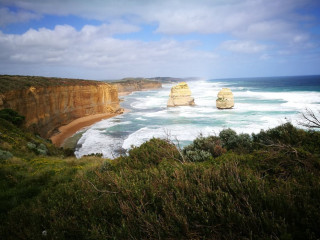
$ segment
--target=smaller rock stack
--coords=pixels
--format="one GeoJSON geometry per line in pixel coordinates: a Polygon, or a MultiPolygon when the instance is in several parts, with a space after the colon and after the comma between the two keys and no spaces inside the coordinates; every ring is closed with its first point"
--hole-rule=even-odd
{"type": "Polygon", "coordinates": [[[167,107],[183,106],[192,105],[190,106],[195,105],[193,96],[192,98],[191,96],[191,92],[186,82],[180,82],[175,86],[171,88],[171,92],[169,96],[169,101],[168,99],[167,107]]]}
{"type": "Polygon", "coordinates": [[[219,109],[229,109],[233,107],[234,107],[234,97],[232,91],[228,88],[224,88],[218,93],[216,103],[216,107],[219,109]]]}

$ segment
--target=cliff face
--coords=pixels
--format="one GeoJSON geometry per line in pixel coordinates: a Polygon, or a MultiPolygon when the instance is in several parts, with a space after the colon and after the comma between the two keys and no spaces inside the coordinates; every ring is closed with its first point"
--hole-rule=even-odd
{"type": "Polygon", "coordinates": [[[161,88],[162,86],[161,82],[156,81],[144,80],[140,80],[132,79],[134,80],[129,80],[111,83],[113,85],[117,88],[119,95],[123,95],[128,94],[134,91],[139,91],[155,89],[161,88]]]}
{"type": "Polygon", "coordinates": [[[26,126],[37,132],[44,137],[49,137],[55,129],[62,125],[65,125],[78,118],[94,114],[107,113],[113,113],[120,110],[117,88],[105,83],[98,83],[90,84],[91,83],[83,85],[36,87],[32,86],[28,88],[18,89],[0,93],[0,109],[6,108],[10,108],[16,111],[21,115],[26,116],[26,126]]]}
{"type": "Polygon", "coordinates": [[[193,96],[192,98],[191,96],[191,92],[187,84],[188,83],[182,82],[171,88],[171,92],[169,96],[169,99],[167,105],[169,107],[179,106],[192,105],[190,106],[195,105],[193,96]]]}
{"type": "Polygon", "coordinates": [[[233,107],[234,107],[234,97],[232,91],[228,88],[224,88],[218,93],[216,103],[216,107],[219,109],[229,109],[233,107]]]}

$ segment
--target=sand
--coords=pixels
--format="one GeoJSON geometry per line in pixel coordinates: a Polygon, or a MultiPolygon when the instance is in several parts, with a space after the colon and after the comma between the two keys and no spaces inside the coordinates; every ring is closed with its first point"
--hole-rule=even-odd
{"type": "Polygon", "coordinates": [[[51,141],[57,146],[60,147],[66,139],[72,136],[78,131],[95,123],[104,119],[107,119],[120,114],[116,113],[114,114],[108,113],[104,114],[100,114],[92,115],[80,118],[77,119],[66,125],[62,126],[59,128],[59,132],[50,137],[51,141]]]}
{"type": "Polygon", "coordinates": [[[132,93],[133,92],[128,92],[130,91],[126,92],[120,92],[119,91],[118,96],[126,96],[132,93]]]}

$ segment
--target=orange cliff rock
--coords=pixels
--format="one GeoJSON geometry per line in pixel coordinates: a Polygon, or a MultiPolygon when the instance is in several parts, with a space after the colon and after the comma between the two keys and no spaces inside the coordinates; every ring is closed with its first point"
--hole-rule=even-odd
{"type": "Polygon", "coordinates": [[[55,86],[49,86],[45,87],[41,86],[32,86],[28,88],[16,89],[0,93],[0,109],[9,108],[13,109],[26,118],[25,126],[38,133],[43,137],[50,137],[58,127],[69,123],[75,119],[91,115],[105,113],[115,113],[121,111],[119,104],[118,93],[116,87],[106,83],[96,83],[81,85],[55,86]]]}

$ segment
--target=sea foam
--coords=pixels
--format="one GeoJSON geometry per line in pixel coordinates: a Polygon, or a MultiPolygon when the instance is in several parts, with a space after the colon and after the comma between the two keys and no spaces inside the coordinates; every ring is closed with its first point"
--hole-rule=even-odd
{"type": "Polygon", "coordinates": [[[231,128],[240,133],[257,133],[262,129],[268,129],[291,120],[294,125],[301,116],[300,112],[307,108],[315,109],[319,107],[320,93],[315,91],[285,91],[281,88],[271,88],[259,87],[259,81],[253,87],[246,85],[244,81],[240,82],[229,82],[196,81],[187,82],[195,99],[195,106],[183,106],[172,108],[166,107],[171,87],[175,84],[164,84],[162,89],[150,91],[137,92],[124,97],[124,105],[131,110],[120,116],[102,121],[90,127],[82,136],[78,143],[78,147],[75,153],[77,157],[92,153],[102,153],[104,157],[113,158],[117,156],[123,151],[128,150],[133,146],[137,146],[154,137],[167,138],[173,141],[179,140],[183,147],[201,134],[205,136],[218,134],[222,129],[231,128]],[[222,87],[229,87],[234,93],[235,104],[234,109],[220,110],[215,107],[217,95],[222,87]]]}

